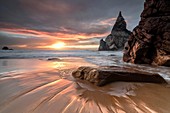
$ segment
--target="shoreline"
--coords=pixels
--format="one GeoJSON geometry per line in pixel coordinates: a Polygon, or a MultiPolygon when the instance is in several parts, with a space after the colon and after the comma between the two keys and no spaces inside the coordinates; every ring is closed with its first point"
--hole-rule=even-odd
{"type": "MultiPolygon", "coordinates": [[[[35,60],[30,59],[29,58],[25,66],[29,68],[21,67],[29,70],[18,73],[4,73],[4,79],[1,75],[0,82],[0,113],[11,113],[9,112],[17,113],[23,113],[21,112],[30,113],[51,113],[62,112],[66,113],[75,112],[85,113],[88,112],[92,113],[96,112],[98,113],[113,112],[162,112],[167,113],[170,111],[169,104],[170,99],[169,94],[170,94],[170,90],[169,86],[157,84],[145,83],[121,82],[117,82],[109,84],[103,87],[97,87],[86,81],[78,80],[74,79],[71,75],[72,71],[78,67],[83,66],[97,66],[90,63],[81,58],[76,57],[72,58],[68,57],[69,58],[61,58],[61,61],[50,61],[38,60],[36,63],[35,60]],[[33,70],[30,70],[29,67],[34,62],[38,66],[37,70],[32,67],[33,70]]],[[[16,62],[14,63],[18,63],[18,59],[11,60],[16,62]]],[[[26,62],[26,58],[22,61],[26,62]]]]}
{"type": "Polygon", "coordinates": [[[19,71],[23,70],[27,71],[36,70],[41,70],[45,69],[49,70],[54,69],[61,68],[61,69],[65,67],[66,69],[66,67],[70,68],[68,67],[73,67],[75,66],[70,64],[73,62],[74,59],[74,62],[78,63],[79,61],[84,63],[86,65],[95,65],[88,62],[86,62],[83,58],[79,57],[58,57],[59,60],[53,59],[55,60],[48,60],[48,58],[35,58],[23,59],[17,58],[19,59],[10,58],[12,59],[0,59],[0,74],[5,72],[14,71],[19,71]]]}

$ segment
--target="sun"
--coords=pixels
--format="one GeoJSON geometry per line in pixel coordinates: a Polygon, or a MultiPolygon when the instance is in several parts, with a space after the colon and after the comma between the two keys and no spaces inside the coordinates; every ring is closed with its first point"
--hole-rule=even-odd
{"type": "Polygon", "coordinates": [[[58,42],[52,45],[50,46],[55,49],[60,49],[65,47],[63,46],[67,45],[63,42],[58,42]]]}

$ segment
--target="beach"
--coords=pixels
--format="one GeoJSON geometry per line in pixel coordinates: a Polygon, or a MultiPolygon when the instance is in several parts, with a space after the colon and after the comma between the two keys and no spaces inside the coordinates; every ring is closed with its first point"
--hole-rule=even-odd
{"type": "Polygon", "coordinates": [[[87,55],[87,51],[84,51],[84,55],[82,55],[82,51],[72,55],[67,53],[56,55],[46,54],[46,57],[38,56],[36,58],[30,57],[30,53],[32,56],[37,56],[33,53],[26,52],[19,57],[18,58],[14,57],[11,53],[6,52],[5,54],[1,54],[0,65],[0,113],[139,113],[169,113],[170,109],[170,98],[169,96],[170,92],[170,88],[169,81],[170,73],[169,68],[163,67],[155,67],[123,63],[121,59],[121,52],[111,52],[101,53],[93,51],[87,55]],[[107,65],[115,66],[117,65],[125,67],[129,67],[150,72],[159,73],[169,84],[138,83],[126,82],[115,82],[102,87],[98,87],[86,81],[78,80],[73,78],[71,74],[76,69],[81,66],[90,66],[94,67],[103,66],[107,65]],[[29,54],[29,58],[24,56],[25,54],[29,54]],[[4,56],[9,56],[11,54],[9,59],[4,56]]]}
{"type": "Polygon", "coordinates": [[[127,0],[36,0],[0,0],[0,113],[170,113],[170,0],[131,0],[127,2],[127,0]]]}

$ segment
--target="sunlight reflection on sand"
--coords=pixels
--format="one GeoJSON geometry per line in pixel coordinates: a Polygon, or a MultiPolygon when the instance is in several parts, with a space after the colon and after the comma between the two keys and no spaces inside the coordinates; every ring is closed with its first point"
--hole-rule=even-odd
{"type": "Polygon", "coordinates": [[[80,80],[76,80],[71,76],[70,76],[73,70],[80,66],[96,66],[91,64],[90,64],[80,58],[64,58],[59,61],[55,61],[35,60],[29,59],[31,60],[12,60],[7,62],[12,65],[17,65],[13,71],[17,69],[24,69],[28,71],[21,71],[20,70],[18,74],[17,71],[8,73],[0,73],[0,113],[114,113],[118,112],[123,113],[134,113],[138,112],[143,113],[152,113],[156,112],[161,113],[169,113],[170,109],[170,99],[169,95],[170,93],[170,89],[164,85],[144,83],[130,83],[118,82],[107,85],[103,87],[98,87],[93,85],[88,82],[80,80]]]}

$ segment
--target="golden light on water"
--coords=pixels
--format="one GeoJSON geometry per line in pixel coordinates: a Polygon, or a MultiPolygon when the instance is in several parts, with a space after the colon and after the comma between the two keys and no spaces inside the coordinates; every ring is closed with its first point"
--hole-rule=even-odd
{"type": "Polygon", "coordinates": [[[65,47],[66,44],[63,42],[58,42],[56,43],[52,45],[51,44],[51,48],[57,49],[61,49],[65,47]]]}

